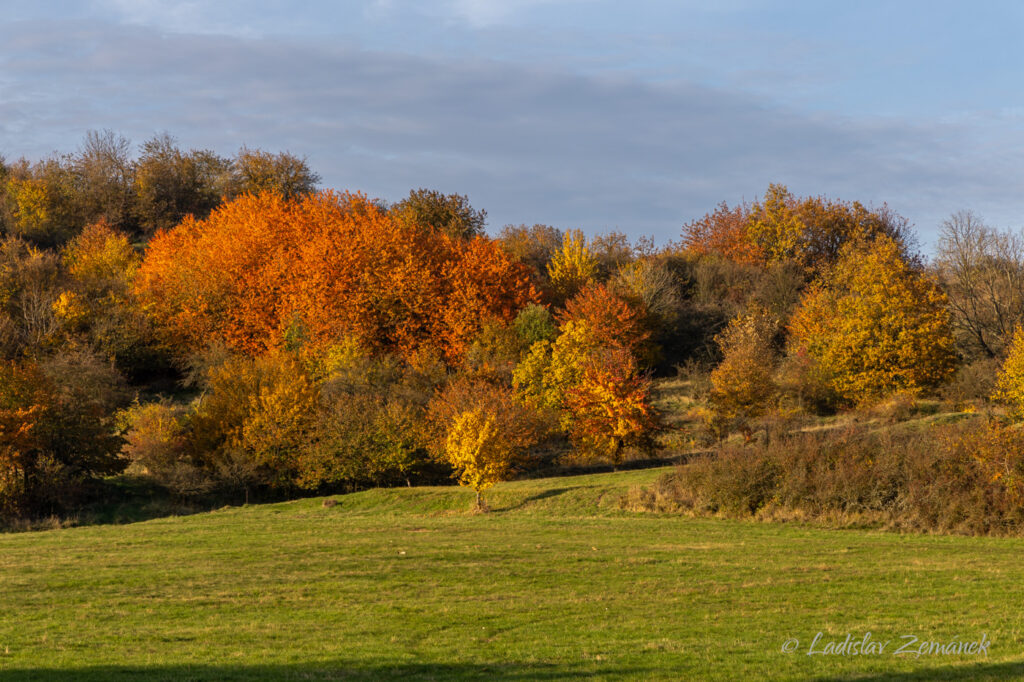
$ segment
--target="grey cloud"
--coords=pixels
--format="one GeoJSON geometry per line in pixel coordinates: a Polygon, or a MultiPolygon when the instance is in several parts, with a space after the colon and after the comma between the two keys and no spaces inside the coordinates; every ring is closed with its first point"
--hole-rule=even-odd
{"type": "Polygon", "coordinates": [[[361,50],[353,46],[160,33],[152,29],[101,24],[38,22],[0,26],[0,151],[9,158],[75,148],[87,128],[111,128],[141,141],[157,131],[169,130],[185,144],[230,153],[243,144],[307,155],[328,184],[395,200],[419,185],[468,194],[474,205],[488,209],[493,228],[508,222],[543,222],[592,230],[615,228],[665,239],[678,236],[679,226],[720,202],[754,198],[771,182],[785,182],[797,193],[823,194],[890,205],[927,229],[957,207],[972,206],[997,217],[1020,195],[1020,162],[1002,155],[993,165],[991,147],[974,147],[969,126],[838,119],[783,110],[753,97],[680,82],[651,85],[621,77],[582,76],[545,68],[478,59],[456,62],[361,50]]]}

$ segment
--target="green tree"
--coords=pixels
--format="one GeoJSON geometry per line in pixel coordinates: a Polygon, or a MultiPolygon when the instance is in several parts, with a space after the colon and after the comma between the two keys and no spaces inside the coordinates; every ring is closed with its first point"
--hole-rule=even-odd
{"type": "Polygon", "coordinates": [[[285,152],[276,154],[243,147],[237,154],[232,163],[229,197],[244,193],[256,194],[267,191],[277,192],[290,199],[315,191],[321,177],[309,168],[306,160],[285,152]]]}
{"type": "Polygon", "coordinates": [[[206,150],[192,150],[184,153],[171,136],[163,133],[143,143],[135,177],[138,218],[143,231],[150,233],[175,226],[187,215],[193,215],[198,219],[205,218],[210,211],[218,205],[230,183],[231,161],[206,150]]]}
{"type": "Polygon", "coordinates": [[[455,194],[444,194],[438,191],[421,188],[410,192],[409,196],[391,207],[390,212],[400,223],[431,227],[456,239],[469,239],[483,234],[486,221],[486,210],[475,210],[470,204],[467,196],[455,194]]]}

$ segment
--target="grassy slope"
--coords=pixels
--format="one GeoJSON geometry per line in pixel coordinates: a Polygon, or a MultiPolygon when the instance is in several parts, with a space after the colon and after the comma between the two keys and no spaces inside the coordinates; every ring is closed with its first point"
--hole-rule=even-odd
{"type": "Polygon", "coordinates": [[[1017,598],[1024,589],[1024,540],[914,536],[623,513],[616,500],[630,485],[650,482],[660,470],[505,483],[493,492],[491,515],[467,514],[472,493],[450,488],[379,490],[341,497],[339,506],[324,508],[314,499],[132,524],[0,535],[0,680],[42,679],[442,679],[538,680],[586,676],[591,679],[1024,679],[1024,621],[1017,598]],[[806,642],[819,629],[834,636],[870,631],[881,641],[907,634],[939,638],[988,636],[992,641],[989,657],[806,656],[806,642]],[[801,638],[800,654],[781,654],[780,645],[789,637],[801,638]]]}

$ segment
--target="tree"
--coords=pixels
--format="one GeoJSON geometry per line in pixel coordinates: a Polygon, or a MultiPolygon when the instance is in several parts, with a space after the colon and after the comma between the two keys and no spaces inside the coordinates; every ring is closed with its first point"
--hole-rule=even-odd
{"type": "Polygon", "coordinates": [[[446,442],[445,455],[461,485],[473,488],[476,493],[476,508],[485,509],[481,494],[498,482],[507,478],[512,462],[512,450],[498,428],[496,415],[475,408],[457,416],[451,426],[446,442]]]}
{"type": "Polygon", "coordinates": [[[717,435],[724,436],[733,428],[740,427],[748,433],[748,421],[765,413],[777,391],[772,373],[776,364],[775,337],[778,331],[778,320],[762,309],[754,309],[748,313],[733,319],[725,330],[716,337],[724,360],[711,372],[712,387],[709,400],[712,414],[711,426],[717,435]]]}
{"type": "Polygon", "coordinates": [[[8,237],[0,242],[0,352],[10,359],[51,350],[59,340],[60,323],[55,313],[62,282],[59,258],[53,252],[34,247],[18,237],[8,237]]]}
{"type": "Polygon", "coordinates": [[[502,228],[498,238],[502,248],[514,257],[530,266],[536,271],[539,284],[546,285],[547,266],[556,252],[560,249],[563,243],[563,233],[556,228],[541,224],[535,224],[531,226],[521,225],[507,225],[502,228]]]}
{"type": "Polygon", "coordinates": [[[599,276],[602,281],[606,280],[620,269],[632,262],[635,256],[634,248],[630,243],[628,237],[623,232],[611,231],[606,233],[599,233],[590,241],[588,248],[598,263],[599,269],[599,276]]]}
{"type": "Polygon", "coordinates": [[[411,224],[436,230],[456,239],[468,239],[483,235],[486,222],[486,211],[473,209],[466,196],[455,194],[444,195],[437,190],[420,189],[410,191],[409,196],[391,207],[390,211],[395,220],[401,224],[411,224]]]}
{"type": "Polygon", "coordinates": [[[640,352],[641,348],[649,339],[650,333],[645,327],[645,311],[637,305],[631,305],[604,284],[587,286],[571,299],[566,302],[564,311],[558,316],[563,325],[570,321],[588,327],[599,345],[624,348],[632,353],[640,352]]]}
{"type": "Polygon", "coordinates": [[[294,198],[314,192],[321,176],[309,169],[306,160],[284,152],[276,154],[243,147],[238,153],[232,163],[229,196],[233,197],[245,193],[258,194],[262,192],[278,192],[286,198],[294,198]]]}
{"type": "Polygon", "coordinates": [[[870,209],[857,202],[836,201],[821,197],[795,198],[784,185],[771,184],[762,200],[749,205],[742,204],[732,208],[723,202],[714,212],[683,227],[683,245],[696,253],[703,255],[716,254],[737,263],[764,264],[794,261],[811,273],[823,271],[836,261],[845,244],[886,236],[899,244],[905,256],[909,256],[913,244],[908,222],[885,207],[870,209]]]}
{"type": "Polygon", "coordinates": [[[135,174],[135,192],[137,196],[138,219],[144,232],[151,234],[161,229],[169,229],[190,215],[202,220],[220,202],[230,180],[231,162],[207,150],[194,150],[183,152],[171,136],[163,133],[143,143],[135,174]]]}
{"type": "Polygon", "coordinates": [[[996,388],[993,397],[994,399],[1011,405],[1018,415],[1024,414],[1024,328],[1018,323],[1012,336],[1006,357],[997,375],[996,388]]]}
{"type": "Polygon", "coordinates": [[[764,262],[765,256],[762,248],[748,237],[747,227],[750,217],[750,206],[743,203],[731,208],[726,202],[722,202],[714,211],[682,227],[682,243],[684,248],[696,254],[704,256],[713,254],[722,256],[731,261],[744,264],[759,264],[764,262]]]}
{"type": "Polygon", "coordinates": [[[578,450],[607,456],[616,466],[621,464],[625,448],[633,445],[647,447],[651,445],[651,437],[658,424],[651,402],[651,380],[639,371],[634,357],[624,348],[601,349],[585,360],[579,383],[568,391],[567,403],[573,413],[572,438],[578,450]]]}
{"type": "Polygon", "coordinates": [[[537,341],[552,340],[557,336],[557,329],[553,317],[547,307],[534,303],[525,306],[518,314],[513,323],[514,328],[524,351],[528,350],[537,341]]]}
{"type": "Polygon", "coordinates": [[[448,435],[456,419],[464,413],[475,410],[494,416],[495,426],[504,442],[510,447],[516,464],[523,464],[531,455],[531,448],[549,436],[554,426],[551,413],[528,404],[506,385],[496,383],[483,378],[463,375],[455,378],[437,391],[427,407],[425,419],[429,434],[428,445],[433,455],[439,459],[444,459],[444,450],[448,435]]]}
{"type": "Polygon", "coordinates": [[[242,196],[217,208],[205,221],[186,219],[179,227],[154,236],[135,282],[136,292],[168,344],[182,351],[197,350],[216,339],[237,350],[253,354],[288,343],[298,330],[312,347],[323,347],[345,336],[374,352],[412,356],[421,346],[436,344],[450,362],[458,362],[486,319],[511,320],[524,305],[537,299],[527,267],[513,260],[486,237],[458,240],[416,223],[403,224],[362,196],[324,192],[289,200],[276,193],[242,196]]]}
{"type": "Polygon", "coordinates": [[[513,370],[513,386],[526,403],[539,409],[552,410],[560,414],[560,423],[564,431],[570,430],[573,417],[568,404],[568,392],[579,385],[587,359],[601,348],[597,335],[587,324],[570,320],[563,324],[555,341],[539,341],[532,346],[526,356],[513,370]]]}
{"type": "Polygon", "coordinates": [[[442,274],[444,291],[443,308],[432,335],[450,358],[462,357],[469,344],[489,319],[507,323],[514,319],[524,305],[537,300],[539,296],[534,287],[527,267],[516,261],[500,248],[495,241],[482,237],[448,243],[451,253],[442,274]]]}
{"type": "Polygon", "coordinates": [[[398,483],[409,484],[411,475],[423,464],[426,457],[422,441],[418,410],[407,402],[391,399],[382,394],[359,393],[352,395],[330,397],[323,402],[298,459],[298,484],[311,489],[324,484],[374,485],[379,486],[398,483]]]}
{"type": "Polygon", "coordinates": [[[84,218],[92,223],[103,222],[118,230],[131,231],[135,229],[135,196],[134,192],[135,166],[130,154],[131,144],[129,140],[108,130],[100,132],[91,130],[87,132],[82,148],[73,158],[72,165],[79,184],[79,201],[84,218]]]}
{"type": "Polygon", "coordinates": [[[986,226],[974,213],[963,211],[954,214],[943,223],[935,266],[948,297],[953,326],[960,346],[969,358],[995,358],[1004,356],[1015,325],[1024,315],[1024,239],[1017,233],[998,231],[986,226]]]}
{"type": "Polygon", "coordinates": [[[34,164],[23,159],[8,170],[4,195],[4,211],[7,215],[5,222],[11,234],[22,237],[38,245],[46,247],[58,246],[70,238],[83,223],[77,203],[76,179],[70,160],[66,157],[54,156],[34,164]]]}
{"type": "Polygon", "coordinates": [[[650,319],[650,325],[652,329],[672,324],[680,314],[683,303],[678,280],[664,263],[651,258],[641,258],[620,269],[616,274],[610,286],[611,290],[616,293],[638,310],[643,310],[650,319]]]}
{"type": "Polygon", "coordinates": [[[895,391],[916,391],[944,383],[955,369],[957,361],[945,296],[935,283],[917,266],[904,258],[896,240],[880,236],[871,242],[850,244],[844,247],[834,268],[804,294],[789,326],[791,353],[805,353],[814,360],[840,397],[848,402],[863,403],[895,391]]]}
{"type": "Polygon", "coordinates": [[[129,376],[136,377],[167,366],[167,359],[158,352],[156,339],[149,321],[137,305],[132,295],[133,280],[142,260],[126,235],[102,221],[88,226],[62,249],[62,258],[65,274],[60,295],[53,305],[53,312],[61,323],[70,343],[84,342],[108,359],[129,376]]]}
{"type": "Polygon", "coordinates": [[[88,352],[67,351],[37,362],[30,360],[3,362],[0,366],[0,516],[27,516],[60,511],[72,504],[88,482],[100,477],[120,472],[126,464],[118,455],[122,440],[113,433],[113,414],[124,402],[126,395],[117,372],[88,352]]]}
{"type": "Polygon", "coordinates": [[[580,230],[570,230],[564,234],[562,246],[554,255],[547,267],[551,290],[557,302],[561,303],[573,296],[585,286],[596,278],[599,270],[599,263],[589,249],[586,238],[580,230]]]}

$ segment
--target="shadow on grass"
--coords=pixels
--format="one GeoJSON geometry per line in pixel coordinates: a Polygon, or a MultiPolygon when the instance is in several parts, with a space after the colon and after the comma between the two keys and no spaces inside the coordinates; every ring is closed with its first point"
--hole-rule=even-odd
{"type": "Polygon", "coordinates": [[[510,506],[492,510],[492,512],[499,513],[504,513],[514,511],[522,508],[528,504],[536,501],[555,497],[569,491],[572,488],[553,488],[531,496],[522,500],[517,504],[510,506]]]}
{"type": "Polygon", "coordinates": [[[648,668],[607,666],[592,670],[543,664],[481,664],[459,663],[372,665],[339,662],[333,663],[285,665],[223,665],[101,666],[72,669],[4,669],[0,664],[0,682],[47,681],[64,682],[77,681],[162,680],[216,681],[247,680],[492,680],[512,682],[531,680],[559,680],[599,678],[645,679],[660,671],[648,668]]]}
{"type": "Polygon", "coordinates": [[[1024,662],[1011,662],[1007,663],[952,665],[904,672],[878,673],[856,675],[828,676],[815,678],[815,682],[913,682],[930,680],[975,681],[1020,680],[1024,679],[1024,662]]]}

